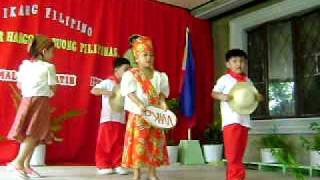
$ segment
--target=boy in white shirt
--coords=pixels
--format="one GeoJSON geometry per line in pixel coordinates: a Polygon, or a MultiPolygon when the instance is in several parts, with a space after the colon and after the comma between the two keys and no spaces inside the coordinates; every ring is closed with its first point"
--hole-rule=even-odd
{"type": "Polygon", "coordinates": [[[124,142],[125,128],[125,114],[123,106],[123,99],[120,93],[120,83],[123,73],[129,69],[130,63],[127,59],[123,58],[117,58],[114,62],[114,75],[104,80],[95,86],[91,91],[91,93],[98,96],[102,96],[102,107],[101,112],[100,125],[97,139],[96,152],[96,163],[98,174],[111,174],[114,172],[123,175],[127,174],[127,171],[121,167],[123,147],[124,142]]]}
{"type": "MultiPolygon", "coordinates": [[[[239,49],[231,49],[226,54],[226,65],[228,69],[227,73],[218,79],[216,84],[213,89],[212,94],[213,98],[221,101],[221,111],[223,131],[225,151],[225,155],[228,163],[227,169],[226,180],[245,180],[245,169],[242,161],[247,143],[248,135],[248,131],[250,127],[250,115],[243,115],[236,112],[232,110],[228,103],[231,98],[229,95],[230,90],[239,82],[251,82],[244,72],[245,62],[247,59],[247,54],[243,51],[239,49]]],[[[262,101],[262,97],[259,93],[256,97],[258,101],[262,101]]]]}

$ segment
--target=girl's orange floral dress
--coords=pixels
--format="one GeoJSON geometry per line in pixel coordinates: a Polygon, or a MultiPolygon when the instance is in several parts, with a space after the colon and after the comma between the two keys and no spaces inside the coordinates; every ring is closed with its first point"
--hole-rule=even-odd
{"type": "MultiPolygon", "coordinates": [[[[148,166],[152,166],[157,167],[168,164],[168,155],[166,147],[166,140],[165,136],[164,131],[158,128],[153,127],[144,120],[140,115],[129,113],[128,118],[126,131],[125,138],[124,150],[122,160],[122,166],[130,168],[138,168],[148,166]]],[[[132,69],[131,71],[135,77],[136,81],[141,85],[143,90],[148,96],[149,104],[154,105],[159,105],[159,96],[156,92],[150,80],[146,79],[139,75],[137,69],[132,69]]]]}

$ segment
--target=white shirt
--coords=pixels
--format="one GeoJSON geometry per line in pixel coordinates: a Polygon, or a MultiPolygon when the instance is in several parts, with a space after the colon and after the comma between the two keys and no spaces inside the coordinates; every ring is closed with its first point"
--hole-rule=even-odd
{"type": "MultiPolygon", "coordinates": [[[[220,103],[220,107],[222,119],[222,127],[224,127],[231,124],[239,124],[246,127],[250,128],[250,115],[241,115],[238,113],[232,110],[228,103],[224,101],[221,101],[220,103]]],[[[230,94],[229,93],[232,88],[237,82],[238,81],[229,74],[225,74],[217,80],[217,82],[213,89],[214,93],[215,92],[226,94],[230,94]]],[[[246,80],[250,81],[249,79],[246,80]]]]}
{"type": "Polygon", "coordinates": [[[21,85],[22,96],[24,97],[43,96],[52,97],[54,94],[50,87],[56,85],[57,81],[55,67],[54,65],[44,61],[34,61],[24,60],[20,66],[17,75],[17,81],[22,84],[21,85]]]}
{"type": "MultiPolygon", "coordinates": [[[[149,101],[147,96],[144,92],[141,86],[137,81],[131,71],[128,71],[124,73],[124,74],[121,81],[121,93],[124,97],[125,95],[125,100],[124,109],[128,111],[135,114],[141,114],[141,110],[127,95],[133,92],[136,94],[136,95],[146,106],[149,105],[149,101]]],[[[153,75],[153,78],[150,80],[157,93],[158,94],[162,93],[165,97],[169,97],[169,87],[168,76],[164,73],[156,71],[155,71],[153,75]]]]}
{"type": "MultiPolygon", "coordinates": [[[[102,105],[100,117],[100,123],[109,122],[118,122],[124,124],[125,124],[125,115],[124,110],[121,112],[112,112],[109,102],[109,96],[103,95],[102,96],[102,105]]],[[[108,79],[102,81],[93,88],[95,88],[102,89],[108,91],[112,91],[114,87],[117,84],[113,81],[114,80],[108,79]]]]}

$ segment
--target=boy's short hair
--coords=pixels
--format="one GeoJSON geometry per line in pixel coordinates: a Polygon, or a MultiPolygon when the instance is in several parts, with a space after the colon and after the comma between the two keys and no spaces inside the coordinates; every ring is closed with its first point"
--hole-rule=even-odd
{"type": "Polygon", "coordinates": [[[125,64],[126,64],[130,65],[130,61],[128,59],[121,57],[117,57],[113,63],[113,67],[114,69],[119,67],[125,64]]]}
{"type": "Polygon", "coordinates": [[[130,36],[128,41],[131,46],[135,40],[141,37],[142,36],[138,34],[134,34],[130,36]]]}
{"type": "Polygon", "coordinates": [[[247,59],[247,53],[244,51],[240,49],[232,49],[230,50],[226,53],[225,58],[226,62],[227,62],[233,57],[242,57],[246,59],[247,59]]]}

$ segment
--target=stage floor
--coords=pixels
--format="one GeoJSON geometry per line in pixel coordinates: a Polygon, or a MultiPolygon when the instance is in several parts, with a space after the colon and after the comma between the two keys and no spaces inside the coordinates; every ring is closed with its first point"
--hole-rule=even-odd
{"type": "MultiPolygon", "coordinates": [[[[45,177],[40,179],[57,180],[94,180],[92,179],[101,180],[132,180],[132,174],[123,176],[119,175],[96,175],[96,171],[95,167],[89,166],[47,166],[45,167],[39,167],[35,168],[45,177]]],[[[225,168],[208,165],[202,166],[177,166],[163,167],[159,169],[159,178],[162,180],[224,180],[225,176],[225,168]]],[[[247,170],[247,180],[292,180],[295,178],[288,176],[284,176],[279,173],[269,172],[263,172],[255,170],[247,170]]],[[[1,166],[0,169],[0,180],[15,180],[12,175],[7,172],[6,171],[5,167],[1,166]]],[[[141,180],[146,180],[146,176],[144,173],[141,180]]],[[[315,178],[311,178],[308,180],[315,180],[320,178],[316,177],[315,178]]]]}

